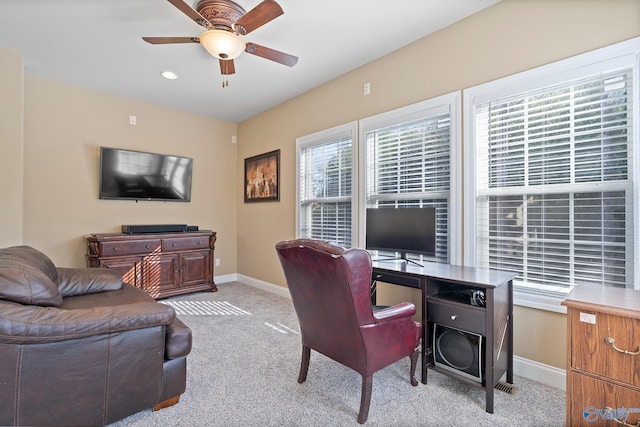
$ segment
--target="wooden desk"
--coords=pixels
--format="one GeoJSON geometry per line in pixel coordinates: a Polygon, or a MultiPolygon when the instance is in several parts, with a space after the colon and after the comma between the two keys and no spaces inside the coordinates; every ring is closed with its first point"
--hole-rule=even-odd
{"type": "Polygon", "coordinates": [[[486,389],[486,411],[490,413],[494,412],[494,388],[502,376],[506,373],[508,383],[513,384],[513,281],[516,273],[480,268],[465,267],[438,263],[425,263],[421,266],[399,261],[374,261],[372,279],[372,302],[375,303],[375,282],[381,282],[421,289],[422,301],[422,313],[421,320],[423,325],[421,359],[422,383],[427,384],[427,367],[472,385],[486,389]],[[477,381],[467,376],[435,365],[434,324],[478,335],[484,339],[485,344],[480,346],[479,351],[484,357],[482,381],[477,381]],[[481,306],[460,300],[459,295],[472,295],[474,291],[481,291],[485,298],[485,305],[481,306]]]}

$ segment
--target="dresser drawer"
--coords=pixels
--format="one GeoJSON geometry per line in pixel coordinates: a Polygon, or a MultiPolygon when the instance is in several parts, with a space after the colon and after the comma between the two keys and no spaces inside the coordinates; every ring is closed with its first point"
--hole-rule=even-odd
{"type": "Polygon", "coordinates": [[[427,313],[428,321],[466,331],[473,332],[484,336],[486,335],[485,320],[485,310],[478,307],[437,299],[430,299],[427,303],[427,313]]]}
{"type": "Polygon", "coordinates": [[[99,246],[99,256],[114,256],[121,255],[144,254],[159,250],[161,243],[160,239],[154,239],[150,240],[121,241],[115,242],[102,242],[99,246]]]}
{"type": "Polygon", "coordinates": [[[209,238],[206,236],[201,236],[197,237],[186,238],[182,237],[178,238],[170,238],[162,239],[162,250],[165,251],[186,250],[193,249],[209,249],[209,238]]]}
{"type": "Polygon", "coordinates": [[[613,426],[621,424],[614,422],[611,417],[618,419],[627,415],[626,425],[635,426],[640,418],[640,391],[608,382],[586,375],[575,373],[570,378],[571,399],[567,410],[570,426],[613,426]]]}
{"type": "MultiPolygon", "coordinates": [[[[629,354],[639,351],[640,339],[640,320],[607,313],[570,309],[571,333],[571,367],[589,373],[636,386],[640,385],[640,354],[629,354]]],[[[640,399],[637,404],[640,408],[640,399]]]]}

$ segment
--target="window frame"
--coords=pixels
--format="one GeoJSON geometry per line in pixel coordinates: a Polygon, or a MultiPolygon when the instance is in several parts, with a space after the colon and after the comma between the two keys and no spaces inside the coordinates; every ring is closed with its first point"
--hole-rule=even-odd
{"type": "Polygon", "coordinates": [[[448,244],[448,263],[456,265],[462,265],[463,253],[455,243],[460,241],[461,237],[462,212],[460,208],[462,201],[462,168],[460,167],[461,139],[462,131],[461,108],[462,91],[456,91],[362,119],[358,122],[359,132],[359,164],[364,166],[360,168],[359,182],[363,184],[359,188],[359,210],[358,222],[359,247],[365,248],[366,225],[367,189],[363,186],[367,186],[367,151],[366,134],[374,130],[410,122],[419,119],[447,112],[450,114],[450,173],[447,234],[448,244]]]}
{"type": "MultiPolygon", "coordinates": [[[[476,107],[492,100],[573,81],[602,72],[633,67],[633,101],[632,124],[633,132],[631,138],[632,163],[629,173],[633,182],[633,206],[631,210],[632,221],[638,224],[640,183],[639,179],[640,139],[640,97],[639,93],[640,47],[640,37],[630,40],[599,49],[466,89],[463,92],[463,100],[465,121],[464,132],[465,149],[463,159],[465,171],[464,184],[464,206],[465,212],[463,245],[465,265],[476,266],[478,256],[476,244],[477,228],[476,181],[476,107]]],[[[567,309],[560,305],[571,288],[548,287],[514,284],[514,303],[523,306],[564,313],[567,309]]],[[[640,289],[640,227],[636,226],[633,232],[633,246],[634,284],[636,289],[640,289]]]]}
{"type": "Polygon", "coordinates": [[[358,144],[357,121],[353,121],[301,137],[296,138],[296,197],[295,220],[295,232],[296,238],[308,238],[301,235],[300,212],[301,203],[302,203],[300,191],[300,156],[303,149],[321,145],[345,138],[351,138],[352,144],[351,148],[352,152],[351,185],[351,216],[352,220],[351,235],[351,242],[354,247],[357,243],[357,209],[358,177],[358,144]]]}

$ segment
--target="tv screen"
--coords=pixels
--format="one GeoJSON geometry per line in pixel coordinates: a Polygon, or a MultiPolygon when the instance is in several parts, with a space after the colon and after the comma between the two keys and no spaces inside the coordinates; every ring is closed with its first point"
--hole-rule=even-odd
{"type": "Polygon", "coordinates": [[[436,250],[436,218],[435,207],[424,207],[420,208],[368,208],[366,212],[366,249],[396,252],[401,253],[401,258],[406,260],[406,253],[412,253],[435,256],[436,250]]]}
{"type": "Polygon", "coordinates": [[[189,202],[191,197],[191,188],[193,161],[191,158],[105,147],[101,147],[100,154],[100,172],[99,199],[153,200],[189,202]]]}

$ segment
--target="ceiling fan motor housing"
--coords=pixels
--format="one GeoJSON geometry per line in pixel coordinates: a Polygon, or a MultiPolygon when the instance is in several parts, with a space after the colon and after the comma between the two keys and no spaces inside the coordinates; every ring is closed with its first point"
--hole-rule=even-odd
{"type": "Polygon", "coordinates": [[[212,24],[214,28],[230,31],[235,31],[240,34],[244,35],[247,32],[240,26],[234,27],[234,23],[246,14],[246,10],[236,3],[230,0],[201,0],[195,5],[195,10],[212,24]]]}

